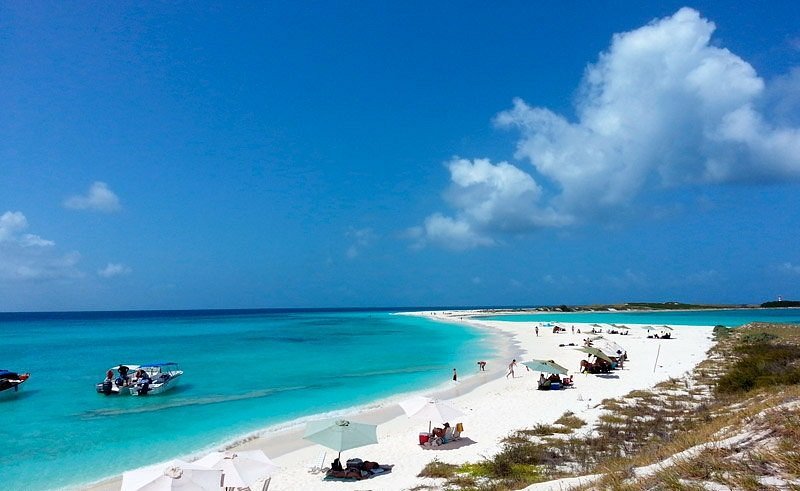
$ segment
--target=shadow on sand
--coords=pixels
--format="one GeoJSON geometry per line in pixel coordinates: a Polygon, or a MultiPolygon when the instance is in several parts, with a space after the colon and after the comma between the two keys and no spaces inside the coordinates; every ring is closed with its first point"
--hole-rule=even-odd
{"type": "Polygon", "coordinates": [[[424,450],[430,450],[434,451],[443,450],[453,450],[467,446],[472,445],[478,443],[473,440],[467,437],[462,437],[457,440],[448,443],[435,446],[431,446],[419,445],[424,450]]]}

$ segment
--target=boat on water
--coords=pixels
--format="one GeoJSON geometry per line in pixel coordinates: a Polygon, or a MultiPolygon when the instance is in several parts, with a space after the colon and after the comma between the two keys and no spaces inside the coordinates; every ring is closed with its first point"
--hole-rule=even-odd
{"type": "Polygon", "coordinates": [[[144,365],[140,365],[134,376],[134,380],[129,388],[129,393],[136,396],[155,395],[163,393],[175,387],[183,374],[176,362],[163,362],[144,365]]]}
{"type": "Polygon", "coordinates": [[[136,364],[121,364],[116,366],[109,368],[107,372],[106,377],[103,381],[96,384],[96,392],[107,395],[130,395],[129,387],[133,384],[133,376],[139,370],[140,366],[136,364]],[[113,376],[116,371],[117,377],[113,376]]]}
{"type": "Polygon", "coordinates": [[[0,369],[0,399],[12,397],[18,393],[23,383],[29,378],[30,374],[28,373],[20,373],[2,369],[0,369]]]}

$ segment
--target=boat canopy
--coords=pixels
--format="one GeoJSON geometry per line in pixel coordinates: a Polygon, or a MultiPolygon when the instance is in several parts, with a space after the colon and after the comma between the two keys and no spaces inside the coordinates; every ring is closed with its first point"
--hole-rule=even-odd
{"type": "Polygon", "coordinates": [[[141,368],[160,367],[171,366],[175,366],[179,365],[175,362],[161,362],[157,363],[145,364],[141,365],[141,368]]]}

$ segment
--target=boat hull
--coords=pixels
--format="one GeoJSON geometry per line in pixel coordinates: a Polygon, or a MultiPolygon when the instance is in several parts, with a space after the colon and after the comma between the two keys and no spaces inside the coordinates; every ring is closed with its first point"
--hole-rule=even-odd
{"type": "Polygon", "coordinates": [[[129,392],[130,394],[136,396],[149,395],[158,395],[168,391],[175,387],[179,382],[182,376],[182,372],[171,374],[169,379],[163,382],[155,382],[150,384],[146,393],[140,393],[140,387],[136,386],[130,387],[129,392]]]}

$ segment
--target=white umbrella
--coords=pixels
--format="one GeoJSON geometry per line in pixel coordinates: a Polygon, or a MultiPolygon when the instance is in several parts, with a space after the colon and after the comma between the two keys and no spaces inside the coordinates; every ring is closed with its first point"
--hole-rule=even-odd
{"type": "Polygon", "coordinates": [[[605,353],[617,357],[622,356],[626,351],[622,346],[611,340],[602,337],[598,337],[597,339],[593,340],[593,346],[599,349],[605,353]]]}
{"type": "Polygon", "coordinates": [[[196,461],[195,464],[211,469],[221,470],[223,474],[223,485],[227,488],[238,488],[253,487],[257,481],[263,480],[271,476],[278,470],[279,466],[269,459],[261,449],[251,451],[229,452],[213,452],[196,461]]]}
{"type": "Polygon", "coordinates": [[[400,402],[400,406],[409,417],[423,420],[425,419],[429,420],[429,432],[430,432],[432,420],[446,422],[457,418],[463,416],[462,412],[443,402],[426,397],[420,396],[416,396],[407,400],[400,402]]]}
{"type": "Polygon", "coordinates": [[[164,491],[176,489],[219,491],[222,486],[222,471],[210,469],[191,463],[176,459],[167,462],[130,471],[123,473],[121,491],[164,491]]]}
{"type": "Polygon", "coordinates": [[[340,456],[342,451],[368,445],[377,443],[377,425],[363,423],[359,423],[354,421],[330,419],[330,420],[309,421],[306,425],[303,438],[325,446],[338,451],[340,456]]]}

